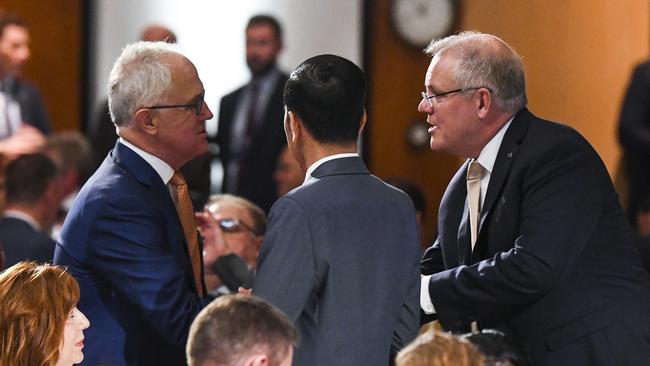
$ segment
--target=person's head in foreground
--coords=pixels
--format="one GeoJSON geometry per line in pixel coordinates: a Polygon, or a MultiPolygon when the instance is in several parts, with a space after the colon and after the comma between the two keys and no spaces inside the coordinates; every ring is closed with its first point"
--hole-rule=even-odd
{"type": "Polygon", "coordinates": [[[83,359],[83,330],[89,327],[89,321],[76,307],[79,297],[79,287],[73,277],[62,267],[30,262],[21,262],[0,273],[0,365],[27,366],[66,366],[80,363],[83,359]]]}
{"type": "Polygon", "coordinates": [[[453,335],[434,331],[429,331],[419,335],[416,339],[399,352],[395,360],[396,366],[483,366],[484,362],[482,357],[478,350],[469,342],[453,335]]]}
{"type": "Polygon", "coordinates": [[[234,295],[226,295],[214,301],[201,311],[194,321],[190,329],[186,351],[189,366],[288,366],[292,365],[293,349],[297,342],[298,336],[296,330],[286,316],[265,301],[254,296],[234,295]]]}
{"type": "Polygon", "coordinates": [[[522,351],[501,332],[493,329],[485,329],[478,333],[465,334],[462,338],[467,340],[477,347],[485,359],[485,366],[526,366],[530,364],[522,351]]]}

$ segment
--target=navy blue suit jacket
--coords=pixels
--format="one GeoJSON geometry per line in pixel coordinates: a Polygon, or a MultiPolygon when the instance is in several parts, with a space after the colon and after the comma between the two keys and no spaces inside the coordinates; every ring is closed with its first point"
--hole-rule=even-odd
{"type": "Polygon", "coordinates": [[[294,366],[388,365],[389,357],[411,341],[419,328],[419,300],[420,280],[418,263],[420,254],[418,232],[413,205],[408,196],[371,175],[359,157],[335,159],[324,163],[311,174],[317,180],[299,187],[281,198],[272,207],[267,231],[261,249],[253,293],[271,302],[296,323],[301,339],[294,355],[294,366]]]}
{"type": "Polygon", "coordinates": [[[51,262],[53,255],[55,243],[53,239],[46,233],[35,230],[30,224],[20,219],[11,217],[4,217],[0,219],[0,241],[5,253],[5,269],[21,261],[29,260],[40,262],[51,262]]]}
{"type": "Polygon", "coordinates": [[[440,204],[437,242],[425,253],[422,265],[423,274],[432,274],[429,291],[442,325],[450,330],[463,331],[474,319],[483,327],[504,329],[518,339],[535,365],[646,365],[650,358],[650,280],[633,241],[632,232],[621,209],[607,170],[597,154],[584,138],[571,128],[539,119],[525,109],[518,113],[505,134],[492,171],[484,203],[476,246],[471,252],[466,203],[466,163],[451,181],[440,204]]]}
{"type": "Polygon", "coordinates": [[[89,318],[91,325],[85,332],[84,365],[185,365],[184,351],[190,325],[195,316],[211,299],[197,297],[183,231],[167,187],[152,167],[133,151],[118,142],[115,148],[79,193],[65,221],[60,240],[55,251],[55,264],[66,265],[80,284],[81,296],[78,308],[89,318]]]}

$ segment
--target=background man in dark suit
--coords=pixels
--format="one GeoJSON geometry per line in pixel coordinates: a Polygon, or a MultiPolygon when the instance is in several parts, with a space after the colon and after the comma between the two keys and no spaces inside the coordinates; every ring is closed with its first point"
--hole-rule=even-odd
{"type": "Polygon", "coordinates": [[[640,64],[635,68],[628,86],[621,110],[619,124],[619,137],[624,153],[622,161],[627,183],[627,199],[625,203],[630,222],[636,226],[642,202],[650,198],[650,59],[640,64]]]}
{"type": "Polygon", "coordinates": [[[282,93],[287,76],[276,67],[277,58],[282,48],[282,30],[276,18],[264,15],[251,17],[246,28],[246,60],[252,76],[250,82],[222,98],[220,106],[218,122],[218,132],[216,138],[224,171],[221,191],[241,196],[253,202],[267,212],[276,199],[276,184],[273,177],[277,159],[286,143],[282,128],[282,118],[283,110],[282,93]]]}
{"type": "Polygon", "coordinates": [[[427,313],[435,312],[444,328],[461,332],[477,320],[480,327],[498,327],[513,335],[521,344],[535,365],[638,365],[650,361],[650,278],[644,270],[630,230],[604,165],[589,143],[571,128],[537,118],[527,110],[523,66],[519,56],[503,41],[491,35],[468,32],[433,42],[426,50],[433,57],[425,78],[426,90],[418,108],[427,114],[432,150],[442,151],[469,158],[449,184],[440,205],[437,241],[426,252],[422,262],[423,288],[422,307],[427,313]]]}
{"type": "Polygon", "coordinates": [[[0,12],[0,92],[18,104],[20,111],[20,121],[29,124],[44,134],[50,134],[51,128],[41,94],[35,86],[21,78],[22,69],[30,57],[29,34],[27,27],[23,20],[12,14],[0,12]]]}
{"type": "Polygon", "coordinates": [[[284,96],[286,107],[284,126],[289,148],[307,177],[303,185],[279,199],[271,210],[267,232],[262,244],[253,293],[269,301],[283,311],[296,323],[301,339],[294,357],[294,365],[387,365],[390,358],[415,336],[419,322],[419,240],[414,208],[408,196],[371,175],[357,153],[357,139],[365,123],[365,79],[362,71],[348,60],[332,55],[321,55],[306,60],[294,71],[286,85],[284,96]]]}
{"type": "Polygon", "coordinates": [[[84,365],[185,365],[185,345],[191,321],[210,300],[205,294],[201,261],[202,245],[199,241],[187,187],[178,171],[185,163],[208,150],[205,121],[213,116],[204,101],[203,85],[193,64],[167,43],[139,42],[126,47],[116,62],[109,78],[109,104],[112,118],[120,137],[114,149],[80,191],[65,221],[55,254],[55,263],[67,266],[80,284],[81,297],[78,307],[87,315],[94,326],[87,331],[84,365]]]}
{"type": "Polygon", "coordinates": [[[6,268],[24,260],[31,260],[41,262],[48,262],[52,261],[55,243],[49,234],[50,229],[55,222],[62,197],[57,180],[57,169],[54,163],[43,153],[19,156],[8,165],[6,172],[6,206],[3,216],[0,220],[0,239],[6,255],[6,268]]]}

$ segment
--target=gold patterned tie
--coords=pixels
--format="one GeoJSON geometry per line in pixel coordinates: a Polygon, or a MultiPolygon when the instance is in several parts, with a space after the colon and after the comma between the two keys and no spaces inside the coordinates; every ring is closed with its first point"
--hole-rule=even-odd
{"type": "Polygon", "coordinates": [[[485,170],[483,166],[476,160],[472,160],[469,165],[467,172],[467,187],[469,207],[469,212],[471,235],[471,248],[473,250],[477,240],[478,230],[478,223],[480,216],[480,182],[485,170]]]}
{"type": "Polygon", "coordinates": [[[188,247],[188,251],[190,255],[197,294],[202,298],[204,295],[201,277],[201,266],[202,256],[199,250],[197,226],[193,208],[188,189],[187,182],[180,171],[176,171],[172,177],[170,183],[176,191],[176,208],[184,233],[188,247]]]}

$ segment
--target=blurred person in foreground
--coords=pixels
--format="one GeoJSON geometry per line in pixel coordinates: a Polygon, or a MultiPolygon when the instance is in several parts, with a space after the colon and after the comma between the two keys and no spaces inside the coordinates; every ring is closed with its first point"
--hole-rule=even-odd
{"type": "Polygon", "coordinates": [[[0,365],[25,366],[67,366],[80,363],[83,359],[84,335],[83,331],[90,326],[88,319],[76,307],[79,297],[79,287],[73,277],[62,267],[47,265],[41,265],[31,262],[21,262],[0,272],[0,365]]]}
{"type": "Polygon", "coordinates": [[[431,330],[421,334],[412,342],[399,352],[395,361],[395,366],[484,366],[483,358],[478,350],[469,342],[453,335],[431,330]]]}
{"type": "Polygon", "coordinates": [[[284,314],[266,302],[254,296],[232,295],[226,295],[213,302],[201,311],[191,326],[187,347],[188,366],[292,366],[293,348],[298,341],[298,336],[294,327],[284,314]]]}
{"type": "Polygon", "coordinates": [[[535,365],[640,365],[650,359],[650,277],[644,269],[631,229],[621,208],[609,174],[597,153],[581,135],[570,127],[538,118],[527,109],[524,69],[520,56],[504,41],[490,34],[465,32],[431,42],[426,51],[432,58],[424,79],[424,91],[417,110],[426,114],[432,150],[468,158],[451,181],[440,203],[437,240],[425,253],[422,262],[422,307],[425,313],[436,315],[445,329],[458,332],[487,328],[499,329],[515,340],[535,365]]]}
{"type": "Polygon", "coordinates": [[[94,325],[87,334],[89,345],[86,351],[86,364],[135,365],[185,365],[185,345],[190,325],[197,313],[213,299],[206,294],[203,278],[202,242],[199,237],[187,185],[179,169],[190,160],[206,152],[208,147],[205,121],[213,116],[204,99],[205,90],[194,65],[172,45],[161,42],[139,42],[127,46],[114,64],[108,83],[111,115],[120,137],[112,151],[80,191],[65,221],[55,252],[55,263],[67,266],[80,283],[81,292],[80,309],[85,312],[94,325]]]}
{"type": "Polygon", "coordinates": [[[388,365],[390,359],[416,335],[419,322],[419,238],[413,205],[407,195],[373,176],[357,153],[357,140],[366,122],[365,104],[366,90],[365,76],[359,67],[348,60],[334,55],[321,55],[310,58],[299,65],[287,81],[284,96],[286,108],[284,126],[289,148],[305,174],[303,185],[279,199],[271,210],[268,227],[261,249],[253,293],[269,301],[295,322],[302,340],[295,353],[294,362],[297,366],[318,365],[388,365]]]}
{"type": "Polygon", "coordinates": [[[489,329],[484,329],[477,333],[469,333],[462,336],[461,338],[469,341],[476,347],[483,356],[485,361],[485,366],[529,366],[528,360],[514,343],[507,339],[506,335],[500,331],[489,329]]]}

